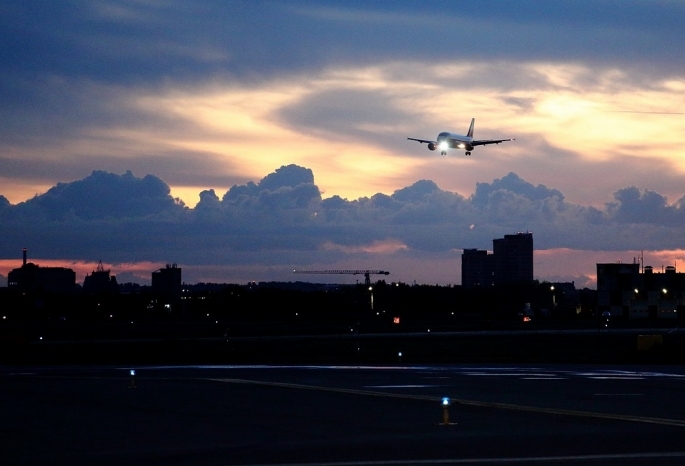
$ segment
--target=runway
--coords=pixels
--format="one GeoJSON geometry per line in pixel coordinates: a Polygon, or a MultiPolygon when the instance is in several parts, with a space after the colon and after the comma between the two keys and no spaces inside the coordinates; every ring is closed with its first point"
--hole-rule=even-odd
{"type": "Polygon", "coordinates": [[[204,465],[269,464],[676,464],[685,463],[685,369],[675,366],[650,367],[555,365],[396,365],[372,366],[269,366],[259,365],[88,367],[0,367],[0,448],[3,464],[200,464],[204,465]],[[449,398],[450,406],[443,407],[442,399],[449,398]]]}

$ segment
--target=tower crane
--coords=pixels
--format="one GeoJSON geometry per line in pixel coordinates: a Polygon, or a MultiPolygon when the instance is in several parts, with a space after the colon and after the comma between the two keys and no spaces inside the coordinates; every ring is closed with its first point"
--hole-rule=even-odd
{"type": "Polygon", "coordinates": [[[365,278],[365,283],[368,287],[371,284],[370,277],[371,274],[378,275],[388,275],[391,273],[387,271],[377,270],[321,270],[317,271],[305,270],[294,270],[293,273],[306,274],[346,274],[359,275],[363,274],[365,278]]]}

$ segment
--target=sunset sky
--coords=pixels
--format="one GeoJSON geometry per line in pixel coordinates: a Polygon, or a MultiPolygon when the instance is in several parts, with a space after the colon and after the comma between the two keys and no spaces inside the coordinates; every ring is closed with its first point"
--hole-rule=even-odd
{"type": "Polygon", "coordinates": [[[293,276],[292,269],[383,269],[392,272],[385,280],[436,284],[461,284],[460,257],[463,248],[492,249],[492,239],[520,231],[533,231],[535,246],[535,278],[593,287],[596,262],[632,261],[644,250],[645,266],[685,264],[685,58],[685,3],[673,0],[557,1],[201,1],[149,0],[30,2],[8,0],[0,5],[0,285],[5,285],[7,272],[20,265],[23,246],[34,263],[74,268],[79,282],[101,259],[121,281],[149,283],[151,271],[173,261],[183,268],[184,282],[228,282],[308,280],[352,283],[360,277],[293,276]],[[517,138],[514,142],[477,147],[469,157],[454,149],[446,157],[406,138],[434,139],[440,131],[464,133],[475,117],[475,138],[517,138]]]}

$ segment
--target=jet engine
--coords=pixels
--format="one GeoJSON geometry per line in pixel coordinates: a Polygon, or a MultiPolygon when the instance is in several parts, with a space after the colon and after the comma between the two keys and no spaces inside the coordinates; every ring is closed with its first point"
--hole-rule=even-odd
{"type": "Polygon", "coordinates": [[[437,146],[435,143],[431,142],[432,143],[428,143],[428,149],[432,151],[436,150],[437,146]]]}

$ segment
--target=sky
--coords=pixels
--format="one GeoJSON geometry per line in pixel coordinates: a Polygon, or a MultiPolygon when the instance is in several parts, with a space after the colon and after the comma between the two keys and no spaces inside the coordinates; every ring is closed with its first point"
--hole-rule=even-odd
{"type": "Polygon", "coordinates": [[[521,231],[533,231],[535,279],[595,287],[596,262],[634,261],[639,255],[656,270],[685,261],[685,160],[682,156],[685,118],[685,63],[679,51],[685,41],[685,3],[676,0],[518,1],[232,1],[204,0],[10,1],[0,3],[0,285],[20,263],[22,247],[37,265],[73,267],[79,282],[102,261],[121,282],[149,283],[152,270],[177,262],[185,282],[307,281],[353,283],[361,276],[292,275],[293,270],[379,269],[391,272],[385,280],[445,285],[461,283],[461,253],[464,248],[492,249],[492,239],[521,231]],[[469,157],[454,149],[444,156],[406,138],[434,139],[440,131],[464,132],[475,117],[475,138],[517,138],[513,142],[477,147],[469,157]]]}

